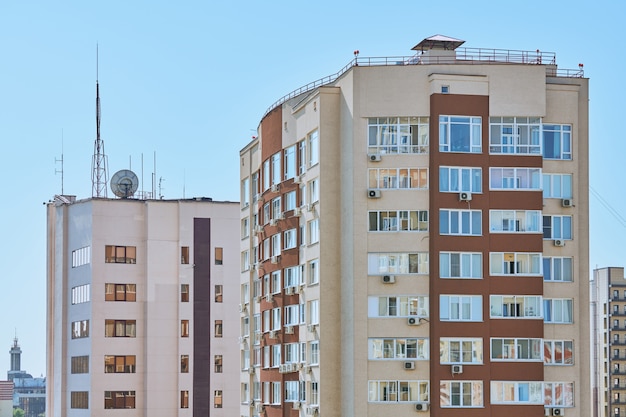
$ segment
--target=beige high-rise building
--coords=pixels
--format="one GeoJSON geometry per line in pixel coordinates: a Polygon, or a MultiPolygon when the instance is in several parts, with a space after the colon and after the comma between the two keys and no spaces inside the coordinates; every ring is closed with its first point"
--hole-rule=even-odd
{"type": "Polygon", "coordinates": [[[591,324],[592,346],[592,387],[594,406],[593,417],[621,417],[626,416],[626,281],[623,267],[607,267],[595,269],[591,283],[591,324]]]}
{"type": "Polygon", "coordinates": [[[281,98],[266,111],[259,124],[258,137],[241,150],[241,355],[241,416],[403,416],[522,417],[552,415],[587,417],[591,412],[589,323],[588,142],[588,82],[581,69],[558,69],[554,52],[462,48],[463,41],[438,35],[422,40],[407,57],[358,57],[334,75],[310,83],[281,98]]]}
{"type": "Polygon", "coordinates": [[[123,415],[128,417],[217,416],[229,417],[239,413],[239,354],[237,350],[239,323],[237,307],[239,295],[239,203],[211,201],[207,198],[172,200],[113,199],[97,198],[78,200],[58,195],[47,207],[48,221],[48,324],[47,415],[51,417],[102,417],[123,415]]]}

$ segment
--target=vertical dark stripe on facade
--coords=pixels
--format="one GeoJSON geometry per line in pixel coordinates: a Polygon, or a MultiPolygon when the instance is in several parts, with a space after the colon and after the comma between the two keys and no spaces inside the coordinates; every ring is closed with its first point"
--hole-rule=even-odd
{"type": "Polygon", "coordinates": [[[192,400],[194,417],[205,417],[210,415],[210,401],[212,397],[210,390],[210,379],[211,359],[210,338],[212,333],[210,309],[211,303],[211,275],[210,271],[211,261],[211,218],[194,218],[193,241],[194,245],[193,300],[194,304],[193,331],[194,348],[193,353],[193,395],[192,400]]]}

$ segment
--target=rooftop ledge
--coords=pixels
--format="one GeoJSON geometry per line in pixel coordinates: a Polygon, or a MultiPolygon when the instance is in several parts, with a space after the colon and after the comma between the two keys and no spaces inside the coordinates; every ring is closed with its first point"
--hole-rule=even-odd
{"type": "Polygon", "coordinates": [[[280,98],[267,109],[262,118],[278,106],[295,97],[322,86],[332,83],[354,66],[394,66],[417,65],[450,64],[461,64],[465,65],[478,64],[511,64],[542,65],[546,67],[546,77],[584,78],[584,71],[581,63],[578,69],[558,69],[556,63],[556,54],[552,52],[508,50],[479,48],[456,48],[455,50],[442,52],[433,50],[419,51],[414,55],[409,57],[402,56],[388,57],[358,57],[358,51],[355,51],[355,58],[336,73],[309,83],[280,98]]]}

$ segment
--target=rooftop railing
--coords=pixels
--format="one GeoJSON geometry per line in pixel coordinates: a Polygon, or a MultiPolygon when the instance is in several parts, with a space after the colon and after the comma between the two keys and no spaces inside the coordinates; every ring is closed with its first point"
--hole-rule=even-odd
{"type": "Polygon", "coordinates": [[[404,56],[386,57],[356,57],[337,72],[309,83],[291,92],[280,98],[267,109],[262,118],[278,106],[293,98],[322,86],[331,84],[354,66],[392,66],[442,64],[470,64],[503,63],[537,65],[546,65],[546,75],[552,77],[581,78],[585,76],[582,66],[578,69],[557,69],[556,64],[556,54],[552,52],[491,49],[483,48],[457,48],[454,56],[433,56],[422,53],[418,53],[409,57],[404,56]]]}

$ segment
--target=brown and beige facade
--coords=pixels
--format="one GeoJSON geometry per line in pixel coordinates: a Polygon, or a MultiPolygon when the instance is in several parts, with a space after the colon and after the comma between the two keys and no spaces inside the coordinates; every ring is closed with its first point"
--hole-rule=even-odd
{"type": "Polygon", "coordinates": [[[257,137],[240,151],[241,189],[241,415],[274,417],[310,415],[347,417],[372,415],[497,416],[591,415],[589,332],[588,235],[588,81],[579,70],[561,70],[552,53],[459,48],[463,41],[436,35],[419,43],[414,57],[358,58],[337,75],[306,86],[276,102],[261,119],[257,137]]]}
{"type": "Polygon", "coordinates": [[[142,416],[159,417],[231,416],[238,413],[239,355],[235,348],[238,340],[239,212],[237,203],[212,201],[208,198],[173,200],[112,199],[98,198],[79,200],[65,196],[57,196],[48,205],[47,293],[48,391],[46,413],[51,417],[108,416],[142,416]]]}

